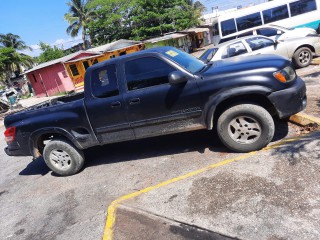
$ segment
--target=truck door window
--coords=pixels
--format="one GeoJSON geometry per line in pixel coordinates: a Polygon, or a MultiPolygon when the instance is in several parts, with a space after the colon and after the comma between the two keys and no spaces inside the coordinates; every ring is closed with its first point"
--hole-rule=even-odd
{"type": "Polygon", "coordinates": [[[126,62],[125,66],[125,70],[128,89],[129,91],[164,84],[168,83],[168,74],[176,70],[171,66],[162,60],[154,57],[145,57],[143,58],[137,59],[126,62]]]}
{"type": "Polygon", "coordinates": [[[100,98],[104,98],[119,95],[116,72],[116,66],[114,65],[110,65],[108,66],[94,70],[92,74],[91,84],[92,92],[93,96],[100,98]]]}

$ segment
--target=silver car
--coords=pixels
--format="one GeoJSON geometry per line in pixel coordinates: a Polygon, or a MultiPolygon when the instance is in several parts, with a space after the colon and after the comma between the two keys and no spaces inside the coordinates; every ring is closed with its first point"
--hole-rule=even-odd
{"type": "Polygon", "coordinates": [[[301,38],[288,39],[280,41],[276,40],[263,36],[256,35],[258,36],[249,36],[232,40],[218,45],[213,48],[209,49],[203,53],[200,57],[200,59],[206,62],[213,61],[239,56],[243,56],[259,54],[276,54],[291,59],[294,63],[297,68],[307,67],[311,63],[313,56],[320,52],[320,36],[309,36],[301,38]]]}
{"type": "Polygon", "coordinates": [[[239,33],[235,33],[230,36],[232,37],[222,38],[219,42],[219,44],[238,38],[244,37],[247,36],[257,35],[269,37],[273,39],[283,40],[291,38],[295,38],[304,37],[312,35],[317,35],[317,31],[311,28],[304,27],[300,28],[288,28],[271,24],[266,24],[264,25],[255,27],[249,30],[242,31],[239,33]]]}

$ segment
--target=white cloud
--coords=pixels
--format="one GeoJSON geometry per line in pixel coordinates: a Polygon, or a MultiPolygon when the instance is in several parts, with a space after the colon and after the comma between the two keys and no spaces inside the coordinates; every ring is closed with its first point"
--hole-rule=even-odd
{"type": "MultiPolygon", "coordinates": [[[[82,39],[81,36],[78,36],[74,38],[62,39],[58,39],[49,45],[53,46],[56,46],[60,48],[67,49],[80,43],[82,43],[82,39]]],[[[42,51],[41,52],[40,47],[38,44],[34,44],[30,46],[33,50],[34,51],[26,50],[18,51],[20,52],[30,56],[35,57],[40,55],[42,51]]]]}
{"type": "Polygon", "coordinates": [[[33,50],[40,49],[40,46],[37,44],[32,45],[30,46],[33,50]]]}
{"type": "Polygon", "coordinates": [[[28,55],[32,57],[35,57],[40,55],[42,51],[38,48],[39,49],[34,49],[32,46],[33,50],[33,51],[28,50],[24,50],[18,51],[24,54],[28,55]]]}
{"type": "Polygon", "coordinates": [[[51,45],[58,45],[63,44],[68,40],[62,39],[58,39],[51,45]]]}
{"type": "Polygon", "coordinates": [[[56,46],[60,48],[67,49],[82,42],[82,41],[81,37],[77,37],[73,38],[63,39],[58,39],[53,43],[50,45],[55,46],[56,46]]]}

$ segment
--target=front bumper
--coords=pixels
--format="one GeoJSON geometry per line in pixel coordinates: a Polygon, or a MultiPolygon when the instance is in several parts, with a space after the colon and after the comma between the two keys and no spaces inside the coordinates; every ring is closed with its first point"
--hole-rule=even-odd
{"type": "Polygon", "coordinates": [[[307,104],[306,87],[304,81],[300,78],[298,76],[293,85],[285,89],[271,93],[268,97],[274,106],[277,112],[278,116],[282,119],[288,117],[297,113],[301,111],[305,108],[307,104]]]}

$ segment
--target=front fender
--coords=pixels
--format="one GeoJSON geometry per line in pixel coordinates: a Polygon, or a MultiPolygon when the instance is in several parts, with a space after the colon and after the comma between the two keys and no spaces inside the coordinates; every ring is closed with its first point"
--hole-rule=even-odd
{"type": "Polygon", "coordinates": [[[272,91],[271,89],[263,86],[243,86],[245,87],[232,88],[227,90],[223,90],[211,96],[205,106],[204,112],[206,121],[206,123],[207,127],[210,131],[213,127],[214,114],[218,105],[224,101],[231,98],[235,97],[239,97],[244,95],[257,94],[265,96],[269,95],[272,91]]]}

